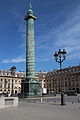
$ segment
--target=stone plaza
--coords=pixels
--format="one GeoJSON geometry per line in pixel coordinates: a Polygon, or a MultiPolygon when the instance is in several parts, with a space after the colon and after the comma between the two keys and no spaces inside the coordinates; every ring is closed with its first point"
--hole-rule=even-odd
{"type": "MultiPolygon", "coordinates": [[[[51,101],[41,102],[43,103],[36,101],[37,102],[33,101],[35,102],[30,102],[25,99],[19,100],[19,104],[18,107],[14,107],[10,108],[0,109],[0,120],[80,120],[80,103],[76,100],[78,100],[76,96],[75,97],[73,96],[69,98],[66,98],[66,104],[65,106],[61,106],[60,103],[60,101],[58,101],[57,102],[51,101]],[[74,100],[74,102],[71,101],[74,100]]],[[[52,99],[54,100],[54,99],[55,98],[55,100],[56,101],[56,100],[61,98],[58,97],[57,99],[57,97],[53,97],[52,99]]],[[[80,96],[79,97],[80,99],[80,96]]]]}

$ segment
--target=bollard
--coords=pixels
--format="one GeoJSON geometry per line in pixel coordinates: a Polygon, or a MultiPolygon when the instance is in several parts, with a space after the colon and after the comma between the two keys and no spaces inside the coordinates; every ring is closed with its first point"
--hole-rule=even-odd
{"type": "Polygon", "coordinates": [[[41,104],[42,102],[42,96],[41,98],[41,104]]]}
{"type": "Polygon", "coordinates": [[[74,104],[74,101],[72,101],[72,104],[74,104]]]}
{"type": "Polygon", "coordinates": [[[61,106],[64,106],[65,105],[64,94],[65,93],[61,93],[61,106]]]}
{"type": "Polygon", "coordinates": [[[78,97],[78,103],[80,103],[80,99],[78,97]]]}

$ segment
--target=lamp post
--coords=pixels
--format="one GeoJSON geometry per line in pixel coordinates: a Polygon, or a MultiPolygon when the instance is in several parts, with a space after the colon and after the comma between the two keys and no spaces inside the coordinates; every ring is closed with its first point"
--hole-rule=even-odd
{"type": "MultiPolygon", "coordinates": [[[[55,52],[54,57],[57,63],[58,62],[60,65],[60,74],[61,76],[62,63],[65,59],[66,57],[66,52],[64,48],[61,52],[61,49],[59,49],[58,52],[55,52]]],[[[62,106],[65,105],[64,96],[64,94],[62,90],[62,79],[61,81],[61,104],[62,106]]]]}
{"type": "Polygon", "coordinates": [[[22,81],[22,88],[23,100],[24,98],[24,78],[22,81]]]}

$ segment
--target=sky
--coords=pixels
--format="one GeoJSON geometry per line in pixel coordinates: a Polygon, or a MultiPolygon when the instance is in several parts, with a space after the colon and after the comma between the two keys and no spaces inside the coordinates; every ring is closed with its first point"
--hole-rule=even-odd
{"type": "MultiPolygon", "coordinates": [[[[34,10],[34,15],[37,16],[37,20],[35,22],[35,49],[36,67],[36,71],[51,71],[54,69],[59,69],[59,63],[56,63],[55,59],[54,58],[54,53],[58,51],[58,49],[64,50],[63,49],[67,50],[66,60],[62,62],[62,67],[65,68],[71,66],[73,66],[80,65],[80,0],[31,0],[32,6],[33,12],[34,10]]],[[[0,0],[0,70],[7,70],[11,68],[12,66],[16,66],[18,72],[19,71],[25,71],[26,67],[26,44],[25,46],[26,40],[26,22],[24,21],[24,17],[26,14],[29,7],[29,4],[30,0],[0,0]]]]}

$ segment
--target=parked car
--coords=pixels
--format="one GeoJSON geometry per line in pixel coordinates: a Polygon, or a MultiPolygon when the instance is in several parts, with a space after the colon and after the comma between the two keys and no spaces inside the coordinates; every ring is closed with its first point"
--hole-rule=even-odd
{"type": "Polygon", "coordinates": [[[0,97],[5,97],[5,93],[0,93],[0,97]]]}
{"type": "Polygon", "coordinates": [[[56,93],[54,91],[53,93],[49,93],[49,96],[56,96],[56,93]]]}
{"type": "Polygon", "coordinates": [[[71,90],[67,91],[67,96],[77,96],[77,92],[74,90],[71,90]]]}
{"type": "Polygon", "coordinates": [[[18,95],[16,95],[20,98],[23,98],[24,97],[22,93],[18,93],[18,95]]]}
{"type": "Polygon", "coordinates": [[[56,93],[54,92],[50,93],[46,93],[42,95],[45,97],[49,97],[56,96],[56,93]]]}

